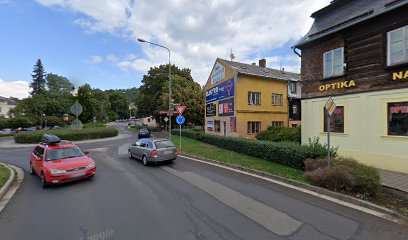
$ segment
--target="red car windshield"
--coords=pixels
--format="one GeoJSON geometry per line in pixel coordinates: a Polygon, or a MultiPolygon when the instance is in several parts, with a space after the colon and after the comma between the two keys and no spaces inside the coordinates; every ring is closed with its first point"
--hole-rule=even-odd
{"type": "Polygon", "coordinates": [[[84,154],[80,149],[76,147],[72,147],[72,148],[51,149],[47,151],[46,160],[46,161],[50,161],[63,159],[79,157],[83,156],[84,154]]]}

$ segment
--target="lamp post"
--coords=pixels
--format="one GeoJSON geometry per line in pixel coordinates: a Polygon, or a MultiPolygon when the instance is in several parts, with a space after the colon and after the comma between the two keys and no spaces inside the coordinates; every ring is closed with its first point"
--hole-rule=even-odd
{"type": "Polygon", "coordinates": [[[168,75],[169,79],[169,107],[168,111],[169,119],[169,138],[171,141],[171,128],[172,110],[172,99],[171,78],[171,63],[170,59],[171,52],[170,54],[170,49],[164,46],[154,43],[150,42],[146,40],[142,39],[139,38],[138,41],[144,43],[149,43],[149,44],[163,48],[167,50],[169,55],[169,71],[168,75]]]}

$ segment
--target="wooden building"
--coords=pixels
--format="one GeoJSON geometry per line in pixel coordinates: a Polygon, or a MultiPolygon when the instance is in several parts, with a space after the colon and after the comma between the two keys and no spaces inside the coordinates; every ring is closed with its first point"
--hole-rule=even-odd
{"type": "Polygon", "coordinates": [[[340,146],[340,155],[351,156],[361,161],[379,168],[408,173],[408,34],[408,0],[335,0],[328,6],[312,14],[315,21],[309,32],[294,46],[294,51],[299,54],[301,49],[302,106],[302,141],[307,142],[309,138],[318,137],[324,142],[326,141],[325,115],[323,107],[328,97],[332,96],[338,106],[332,118],[331,128],[334,132],[332,136],[332,144],[340,146]]]}

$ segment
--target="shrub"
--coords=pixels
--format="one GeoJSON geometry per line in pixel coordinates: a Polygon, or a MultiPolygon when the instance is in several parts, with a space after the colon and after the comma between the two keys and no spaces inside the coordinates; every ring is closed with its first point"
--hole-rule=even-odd
{"type": "MultiPolygon", "coordinates": [[[[307,156],[307,158],[311,158],[313,159],[321,157],[326,157],[327,155],[327,146],[325,143],[324,145],[320,143],[320,139],[318,137],[314,137],[313,140],[309,138],[308,143],[309,144],[303,145],[302,144],[303,149],[305,152],[307,156]]],[[[337,155],[338,147],[331,147],[331,157],[333,158],[337,157],[337,155]]]]}
{"type": "Polygon", "coordinates": [[[335,190],[339,190],[350,191],[365,195],[366,196],[375,196],[381,192],[381,185],[380,176],[378,170],[374,168],[358,162],[355,159],[339,157],[334,160],[330,169],[323,163],[327,160],[323,159],[314,159],[316,160],[309,159],[305,161],[305,168],[312,170],[305,173],[305,178],[314,184],[320,186],[335,190]]]}
{"type": "Polygon", "coordinates": [[[305,171],[311,172],[318,169],[318,168],[322,168],[327,166],[327,159],[323,158],[311,159],[313,158],[309,158],[305,160],[305,171]]]}
{"type": "Polygon", "coordinates": [[[11,118],[7,120],[7,127],[9,128],[13,128],[13,129],[17,128],[22,127],[22,128],[29,127],[33,126],[33,124],[28,118],[22,117],[17,117],[15,118],[11,118]]]}
{"type": "Polygon", "coordinates": [[[268,129],[257,134],[256,137],[259,140],[271,141],[275,142],[288,141],[300,143],[301,141],[301,130],[300,128],[280,127],[269,127],[268,129]]]}
{"type": "Polygon", "coordinates": [[[159,127],[146,127],[148,128],[150,132],[160,132],[163,130],[159,127]]]}
{"type": "Polygon", "coordinates": [[[36,143],[41,142],[43,134],[47,133],[48,134],[52,134],[56,135],[62,139],[67,140],[73,141],[77,141],[91,139],[97,139],[102,138],[113,137],[118,135],[118,130],[113,128],[93,128],[83,129],[79,131],[71,130],[73,129],[64,128],[63,129],[49,130],[45,131],[25,132],[21,132],[15,135],[14,139],[16,143],[36,143]]]}
{"type": "Polygon", "coordinates": [[[7,128],[8,124],[8,123],[7,119],[3,118],[0,118],[0,130],[6,128],[7,128]]]}
{"type": "Polygon", "coordinates": [[[54,116],[48,116],[45,118],[47,121],[47,126],[63,126],[63,121],[62,117],[54,116]]]}

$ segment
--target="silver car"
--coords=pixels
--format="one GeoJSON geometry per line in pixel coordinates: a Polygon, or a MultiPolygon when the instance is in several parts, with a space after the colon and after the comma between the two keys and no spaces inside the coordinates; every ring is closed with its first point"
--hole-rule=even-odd
{"type": "Polygon", "coordinates": [[[133,144],[129,147],[128,154],[129,158],[132,159],[134,158],[142,160],[142,161],[145,166],[152,162],[160,162],[167,161],[172,162],[176,159],[178,155],[178,151],[174,143],[168,139],[150,138],[142,139],[133,144]]]}

